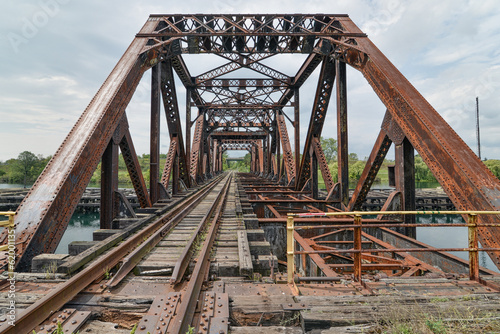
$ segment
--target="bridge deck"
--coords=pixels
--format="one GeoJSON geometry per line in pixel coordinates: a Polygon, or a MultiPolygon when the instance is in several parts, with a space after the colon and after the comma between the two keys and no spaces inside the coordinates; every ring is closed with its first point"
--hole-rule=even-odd
{"type": "MultiPolygon", "coordinates": [[[[447,267],[453,262],[458,271],[443,272],[440,268],[407,257],[404,267],[393,265],[396,259],[392,258],[385,264],[378,262],[378,269],[365,269],[361,283],[352,280],[352,268],[347,257],[340,257],[329,265],[338,272],[331,278],[311,277],[308,282],[303,271],[294,288],[287,284],[286,269],[274,249],[283,242],[280,230],[283,226],[258,225],[260,219],[249,205],[252,194],[251,179],[257,187],[265,181],[238,174],[229,185],[218,229],[209,257],[210,269],[206,273],[200,296],[208,305],[197,305],[191,325],[202,333],[230,329],[232,333],[300,333],[329,328],[329,333],[378,331],[387,322],[403,318],[414,324],[427,320],[443,319],[445,326],[456,328],[463,325],[464,321],[472,328],[489,328],[500,331],[497,307],[500,297],[500,275],[482,268],[480,282],[468,280],[466,261],[460,261],[452,256],[444,256],[438,260],[442,268],[447,267]]],[[[107,287],[119,267],[111,267],[100,273],[100,278],[65,303],[61,310],[72,321],[77,318],[81,324],[80,331],[128,333],[137,324],[136,333],[148,333],[158,324],[162,330],[170,325],[161,326],[161,315],[155,315],[155,309],[166,300],[174,313],[185,301],[183,296],[189,289],[199,258],[199,252],[204,240],[199,238],[184,280],[175,285],[171,285],[172,273],[179,257],[198,225],[208,213],[223,186],[219,183],[169,232],[162,236],[156,246],[135,265],[135,269],[113,288],[107,287]]],[[[117,247],[110,244],[117,236],[141,221],[150,222],[136,227],[138,231],[168,212],[176,213],[176,205],[184,205],[188,197],[177,197],[134,220],[117,219],[117,230],[106,239],[93,244],[79,255],[59,257],[58,266],[48,266],[39,273],[17,274],[16,304],[19,312],[39,302],[68,282],[68,276],[56,271],[66,271],[77,263],[82,266],[82,255],[107,244],[108,250],[86,266],[93,266],[95,262],[117,247]]],[[[6,320],[9,305],[8,301],[9,285],[0,290],[0,308],[6,320]]],[[[341,248],[351,245],[348,235],[329,243],[341,248]]],[[[366,247],[373,248],[378,241],[374,236],[363,240],[366,247]]],[[[306,263],[302,260],[297,262],[297,271],[310,270],[314,263],[307,262],[308,269],[301,267],[306,263]]],[[[308,235],[309,245],[320,245],[323,239],[308,235]]],[[[44,333],[41,328],[52,328],[51,317],[46,325],[37,325],[37,332],[44,333]]],[[[64,329],[72,328],[69,321],[62,321],[64,329]]]]}

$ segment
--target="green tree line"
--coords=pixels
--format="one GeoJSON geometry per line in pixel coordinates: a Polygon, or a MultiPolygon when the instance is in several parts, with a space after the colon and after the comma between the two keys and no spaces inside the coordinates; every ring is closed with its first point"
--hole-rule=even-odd
{"type": "Polygon", "coordinates": [[[36,155],[33,153],[28,151],[24,151],[17,156],[19,157],[10,159],[4,162],[0,162],[0,183],[6,183],[23,184],[25,187],[33,183],[37,179],[51,158],[51,156],[45,157],[41,155],[36,155]]]}
{"type": "MultiPolygon", "coordinates": [[[[28,151],[24,151],[15,158],[0,163],[0,183],[11,183],[30,185],[36,180],[52,157],[51,156],[45,157],[28,151]]],[[[338,181],[337,168],[338,170],[337,155],[337,143],[335,139],[322,137],[321,141],[327,163],[335,183],[338,181]]],[[[356,182],[360,177],[366,163],[366,158],[361,160],[356,153],[349,153],[349,178],[351,182],[356,182]]],[[[436,180],[427,166],[419,155],[415,155],[415,178],[417,182],[436,182],[436,180]]],[[[250,172],[251,157],[249,153],[244,156],[242,161],[227,161],[228,155],[224,152],[223,159],[223,163],[224,169],[229,169],[241,172],[250,172]]],[[[131,185],[131,181],[124,161],[120,153],[119,162],[119,183],[122,185],[131,185]]],[[[149,182],[150,177],[149,172],[150,154],[142,154],[138,159],[145,181],[149,182]]],[[[484,163],[496,177],[500,179],[500,160],[485,160],[484,163]]],[[[377,177],[381,181],[387,181],[388,178],[387,167],[395,162],[386,159],[381,167],[377,177]]],[[[92,177],[90,185],[99,186],[101,176],[99,164],[92,177]]],[[[160,166],[163,167],[166,159],[166,154],[160,154],[160,166]]],[[[161,174],[162,168],[159,169],[161,174]]]]}

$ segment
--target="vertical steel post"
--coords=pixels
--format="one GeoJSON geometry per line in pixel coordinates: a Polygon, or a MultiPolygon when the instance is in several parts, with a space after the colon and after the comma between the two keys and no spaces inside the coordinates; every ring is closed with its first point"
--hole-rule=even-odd
{"type": "Polygon", "coordinates": [[[318,186],[319,188],[318,181],[318,160],[316,155],[313,149],[311,147],[310,155],[311,153],[311,180],[312,182],[311,186],[312,198],[317,199],[318,199],[319,195],[319,191],[318,186]]]}
{"type": "Polygon", "coordinates": [[[295,271],[294,264],[294,246],[295,242],[294,237],[294,217],[289,215],[287,218],[287,282],[289,283],[293,283],[294,271],[295,271]]]}
{"type": "MultiPolygon", "coordinates": [[[[407,138],[404,138],[401,144],[395,144],[395,160],[396,165],[395,172],[396,190],[401,192],[403,201],[403,205],[402,209],[405,211],[415,211],[415,187],[414,154],[414,148],[407,138]]],[[[407,236],[416,239],[416,227],[405,227],[403,228],[398,228],[397,231],[407,236]]],[[[415,215],[403,215],[403,221],[408,224],[415,224],[415,215]]]]}
{"type": "Polygon", "coordinates": [[[186,134],[185,132],[186,140],[185,149],[187,160],[186,158],[187,170],[190,171],[191,155],[191,128],[192,124],[191,119],[191,97],[192,89],[194,88],[188,87],[186,89],[186,125],[185,123],[186,129],[186,134]]]}
{"type": "Polygon", "coordinates": [[[336,64],[336,82],[337,104],[337,133],[338,155],[338,176],[341,191],[340,196],[341,202],[346,206],[348,205],[349,197],[349,180],[348,165],[349,161],[348,154],[348,135],[347,112],[347,96],[346,73],[346,63],[337,59],[336,64]]]}
{"type": "Polygon", "coordinates": [[[276,127],[275,131],[276,141],[276,157],[277,161],[276,165],[277,167],[275,172],[277,177],[277,181],[279,182],[281,177],[281,142],[280,133],[278,129],[279,125],[277,121],[277,115],[278,111],[275,111],[276,127]]]}
{"type": "Polygon", "coordinates": [[[469,276],[470,280],[479,281],[479,263],[478,250],[477,227],[477,214],[468,214],[468,223],[469,225],[468,230],[469,256],[469,276]]]}
{"type": "Polygon", "coordinates": [[[212,153],[213,157],[212,170],[214,174],[217,174],[218,170],[218,156],[219,158],[218,150],[219,152],[218,140],[214,139],[212,141],[213,152],[212,153]]]}
{"type": "Polygon", "coordinates": [[[295,148],[294,146],[295,152],[295,185],[299,184],[298,183],[298,177],[300,169],[300,112],[300,106],[299,89],[295,87],[294,92],[294,130],[295,148]]]}
{"type": "Polygon", "coordinates": [[[118,159],[119,153],[118,148],[118,144],[114,142],[112,137],[102,157],[101,170],[101,191],[100,214],[100,229],[111,229],[113,219],[117,216],[119,207],[117,202],[118,200],[114,192],[118,190],[118,159]]]}
{"type": "Polygon", "coordinates": [[[160,73],[160,66],[158,65],[152,67],[151,94],[151,111],[150,154],[150,197],[152,204],[156,203],[159,198],[159,189],[158,185],[159,181],[159,155],[160,139],[159,141],[160,133],[160,84],[161,80],[160,73]]]}
{"type": "Polygon", "coordinates": [[[173,168],[172,173],[172,195],[175,195],[179,193],[179,182],[180,184],[179,177],[179,155],[176,153],[175,155],[173,168]]]}
{"type": "Polygon", "coordinates": [[[362,257],[360,252],[362,247],[361,236],[361,225],[362,227],[361,215],[355,215],[354,220],[354,225],[356,225],[353,231],[354,250],[358,252],[353,254],[354,266],[354,280],[357,282],[361,282],[362,278],[362,260],[361,262],[362,257]]]}
{"type": "Polygon", "coordinates": [[[273,165],[272,161],[273,153],[273,148],[275,149],[275,147],[273,147],[273,142],[274,135],[268,135],[268,142],[266,158],[267,168],[267,176],[272,179],[273,172],[272,169],[273,165]]]}

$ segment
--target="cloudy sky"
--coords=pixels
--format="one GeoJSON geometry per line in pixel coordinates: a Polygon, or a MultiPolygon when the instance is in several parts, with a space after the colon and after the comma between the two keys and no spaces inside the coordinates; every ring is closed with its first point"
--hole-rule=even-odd
{"type": "MultiPolygon", "coordinates": [[[[140,1],[54,0],[3,0],[0,16],[0,161],[4,161],[26,150],[46,156],[53,154],[151,13],[347,13],[473,149],[476,152],[475,115],[475,96],[480,98],[482,158],[500,158],[500,93],[500,7],[495,0],[473,1],[459,0],[379,1],[361,0],[313,1],[226,0],[140,1]]],[[[348,72],[349,150],[358,154],[362,158],[368,155],[379,130],[385,109],[361,75],[351,68],[348,72]]],[[[147,72],[127,110],[137,153],[148,153],[149,74],[147,72]]],[[[301,111],[302,137],[306,134],[317,78],[317,74],[310,78],[301,91],[301,111]]],[[[278,63],[279,69],[290,75],[294,75],[302,58],[289,55],[278,63]]],[[[193,75],[199,74],[212,60],[195,60],[185,57],[193,75]]],[[[335,114],[330,112],[323,135],[327,137],[335,137],[335,114]]],[[[185,91],[178,84],[180,110],[184,111],[185,91]]],[[[162,152],[166,153],[169,145],[165,128],[163,124],[162,152]]]]}

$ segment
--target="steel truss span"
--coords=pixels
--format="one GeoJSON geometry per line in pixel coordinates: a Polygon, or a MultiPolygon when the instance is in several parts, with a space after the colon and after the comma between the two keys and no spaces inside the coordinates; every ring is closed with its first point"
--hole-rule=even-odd
{"type": "MultiPolygon", "coordinates": [[[[33,256],[55,250],[81,197],[100,161],[102,165],[101,227],[110,227],[120,207],[117,179],[117,155],[122,152],[141,206],[146,208],[167,197],[187,190],[223,171],[223,152],[236,149],[251,152],[251,172],[271,179],[290,191],[307,192],[313,198],[325,198],[338,210],[356,210],[360,208],[390,146],[394,144],[396,150],[395,191],[384,207],[411,211],[415,208],[414,153],[418,151],[458,210],[500,210],[500,183],[456,133],[347,15],[314,14],[272,15],[266,14],[180,15],[151,15],[78,120],[20,206],[15,216],[16,230],[17,271],[29,271],[33,256]],[[387,108],[386,116],[381,122],[380,134],[374,143],[368,143],[373,149],[353,195],[349,198],[348,179],[348,156],[346,64],[360,71],[387,108]],[[151,177],[148,189],[137,158],[125,111],[141,79],[146,72],[151,73],[151,177]],[[334,183],[321,147],[320,138],[329,107],[334,109],[338,127],[338,182],[334,183]],[[299,93],[304,83],[316,69],[320,72],[304,143],[300,139],[299,93]],[[184,54],[209,54],[222,60],[223,64],[193,76],[183,58],[184,54]],[[283,54],[303,54],[305,59],[300,67],[289,73],[270,66],[268,60],[283,54]],[[170,142],[167,161],[162,172],[159,165],[160,121],[165,112],[170,142]],[[186,89],[186,120],[183,130],[174,73],[186,89]],[[327,196],[318,190],[318,170],[327,182],[327,196]],[[328,103],[336,93],[336,107],[328,103]]],[[[478,239],[485,248],[496,248],[500,239],[500,231],[491,227],[481,227],[478,239]]],[[[498,217],[479,217],[478,224],[494,224],[498,217]]],[[[500,253],[488,252],[495,264],[500,267],[500,253]]],[[[410,226],[405,233],[411,237],[415,233],[410,226]]],[[[7,244],[7,231],[0,238],[7,244]]],[[[403,217],[410,224],[412,217],[403,217]]]]}

